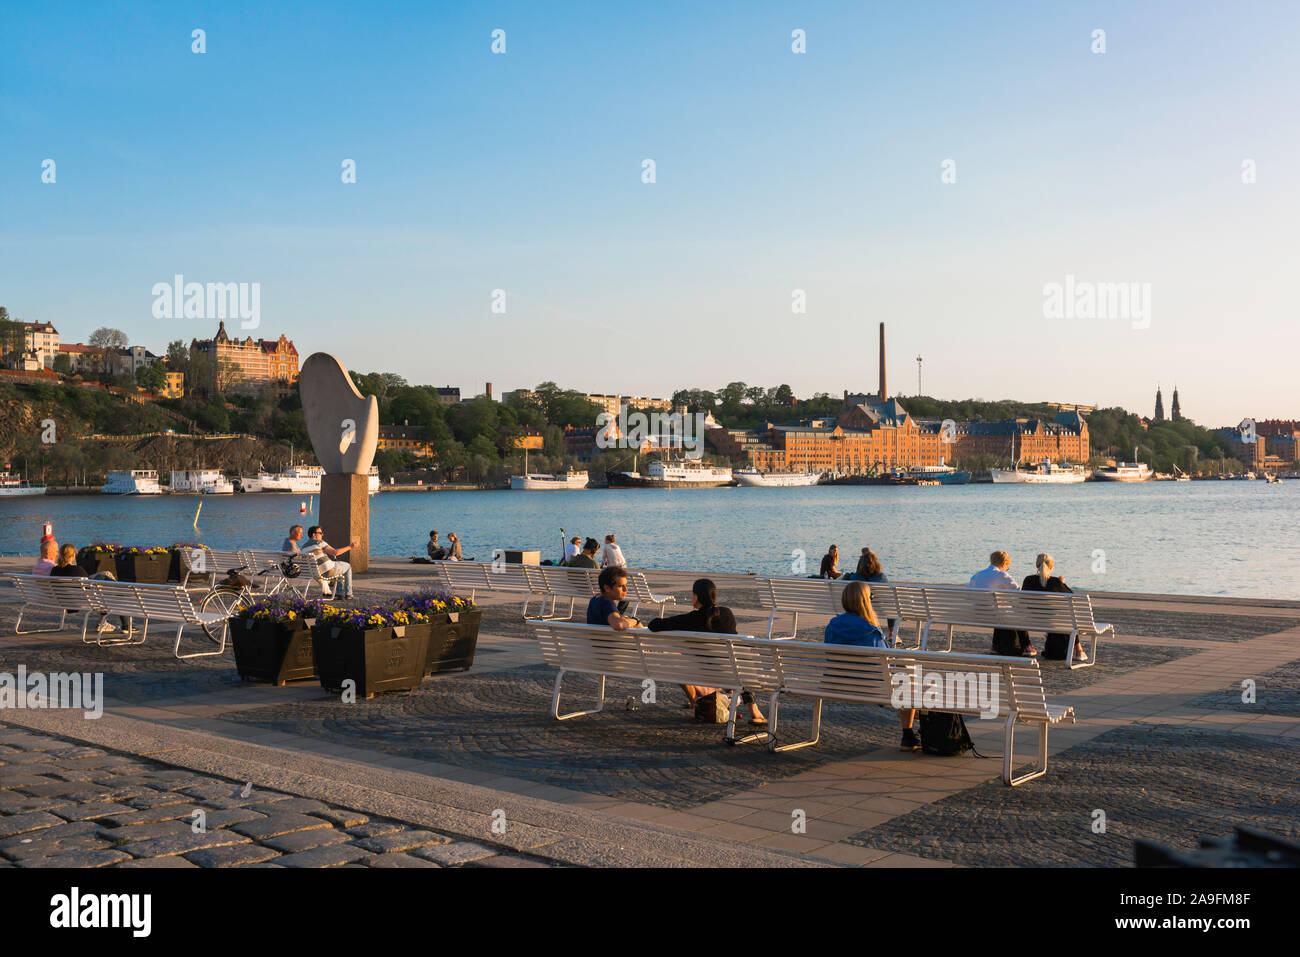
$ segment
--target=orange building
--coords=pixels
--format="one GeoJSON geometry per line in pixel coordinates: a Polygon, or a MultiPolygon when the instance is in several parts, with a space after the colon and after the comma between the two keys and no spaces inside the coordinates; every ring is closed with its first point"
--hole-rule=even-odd
{"type": "Polygon", "coordinates": [[[411,452],[420,456],[430,456],[434,454],[433,445],[423,439],[424,430],[421,426],[397,425],[380,425],[377,446],[377,450],[398,450],[411,452]]]}
{"type": "Polygon", "coordinates": [[[242,385],[255,387],[267,383],[274,383],[287,390],[298,379],[298,353],[294,344],[282,333],[277,340],[247,338],[243,340],[229,338],[222,320],[215,339],[192,341],[192,347],[204,352],[216,363],[226,360],[239,366],[242,385]]]}

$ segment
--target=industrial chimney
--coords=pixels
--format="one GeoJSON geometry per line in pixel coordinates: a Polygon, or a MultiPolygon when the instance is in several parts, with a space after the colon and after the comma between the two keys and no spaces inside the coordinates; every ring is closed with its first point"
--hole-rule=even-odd
{"type": "Polygon", "coordinates": [[[486,398],[490,400],[492,399],[492,382],[486,382],[486,398]]]}
{"type": "Polygon", "coordinates": [[[885,325],[882,321],[879,325],[879,398],[881,402],[886,401],[888,396],[886,378],[885,335],[885,325]]]}

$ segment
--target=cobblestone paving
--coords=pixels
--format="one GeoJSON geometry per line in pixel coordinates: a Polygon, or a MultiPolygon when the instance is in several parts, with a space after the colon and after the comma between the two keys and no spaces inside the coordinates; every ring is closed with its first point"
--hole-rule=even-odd
{"type": "Polygon", "coordinates": [[[1118,635],[1155,636],[1176,639],[1193,639],[1237,642],[1279,632],[1300,624],[1295,618],[1260,616],[1246,616],[1233,614],[1211,615],[1161,610],[1147,610],[1131,608],[1097,610],[1096,618],[1113,624],[1118,635]]]}
{"type": "Polygon", "coordinates": [[[926,806],[847,839],[854,844],[950,861],[963,866],[1124,866],[1133,864],[1133,839],[1144,838],[1191,849],[1203,838],[1228,836],[1237,825],[1247,825],[1292,840],[1300,838],[1300,791],[1295,788],[1300,762],[1294,741],[1170,726],[1138,725],[1115,729],[1053,757],[1047,775],[1015,790],[992,781],[926,806]],[[1094,812],[1098,808],[1106,813],[1106,833],[1093,833],[1094,812]],[[1152,755],[1158,755],[1159,769],[1152,769],[1152,755]]]}
{"type": "Polygon", "coordinates": [[[1260,675],[1255,675],[1243,670],[1242,678],[1253,678],[1255,682],[1255,703],[1246,703],[1242,701],[1243,689],[1239,680],[1224,690],[1210,693],[1189,703],[1190,707],[1258,714],[1262,713],[1291,717],[1300,717],[1300,661],[1294,661],[1260,675]]]}
{"type": "MultiPolygon", "coordinates": [[[[222,719],[340,743],[649,804],[680,809],[721,798],[794,775],[820,764],[897,744],[897,720],[892,710],[826,703],[818,747],[774,756],[761,743],[732,747],[722,742],[724,727],[695,722],[678,686],[659,687],[657,705],[641,704],[641,682],[611,679],[606,683],[606,711],[560,723],[548,714],[556,672],[545,664],[498,672],[429,679],[413,694],[386,695],[352,705],[336,700],[260,708],[222,714],[222,719]],[[635,712],[626,709],[628,698],[634,698],[635,712]]],[[[586,675],[565,676],[563,708],[589,707],[594,702],[597,680],[586,675]]],[[[809,727],[812,703],[796,699],[781,707],[782,728],[790,721],[790,735],[800,734],[809,727]]]]}
{"type": "Polygon", "coordinates": [[[540,863],[532,858],[277,791],[243,784],[0,724],[0,867],[137,867],[141,866],[220,867],[247,866],[326,867],[350,864],[373,867],[534,866],[540,863]],[[204,811],[203,830],[196,832],[195,810],[204,811]]]}

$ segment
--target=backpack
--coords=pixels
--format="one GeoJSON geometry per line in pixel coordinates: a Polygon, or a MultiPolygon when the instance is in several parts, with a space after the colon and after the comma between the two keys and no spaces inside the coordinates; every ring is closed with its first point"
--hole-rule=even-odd
{"type": "Polygon", "coordinates": [[[944,756],[960,756],[968,750],[973,750],[973,743],[970,737],[962,715],[948,712],[928,711],[919,715],[922,750],[926,753],[944,756]]]}
{"type": "Polygon", "coordinates": [[[695,720],[708,723],[725,724],[729,721],[730,700],[728,695],[720,691],[716,691],[705,695],[698,696],[695,702],[695,720]]]}
{"type": "Polygon", "coordinates": [[[300,577],[302,570],[293,557],[287,557],[281,564],[280,569],[283,577],[291,579],[300,577]]]}

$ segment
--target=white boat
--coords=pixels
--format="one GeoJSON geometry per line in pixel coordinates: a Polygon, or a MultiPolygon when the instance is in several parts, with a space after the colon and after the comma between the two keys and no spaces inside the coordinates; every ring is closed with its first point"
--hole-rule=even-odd
{"type": "Polygon", "coordinates": [[[0,476],[0,497],[24,497],[42,495],[46,494],[46,485],[39,483],[33,484],[22,478],[4,471],[0,476]]]}
{"type": "Polygon", "coordinates": [[[509,488],[513,490],[529,490],[586,489],[589,481],[587,472],[576,472],[570,469],[568,472],[551,474],[531,473],[510,476],[509,488]]]}
{"type": "Polygon", "coordinates": [[[734,471],[734,477],[740,486],[751,487],[801,487],[817,485],[822,477],[822,473],[784,473],[774,472],[764,473],[754,468],[747,468],[734,471]]]}
{"type": "Polygon", "coordinates": [[[1276,473],[1265,473],[1265,479],[1268,484],[1281,484],[1282,480],[1276,473]]]}
{"type": "Polygon", "coordinates": [[[264,482],[270,477],[269,473],[260,470],[254,477],[240,476],[237,481],[236,487],[236,491],[245,492],[259,492],[264,491],[264,482]]]}
{"type": "Polygon", "coordinates": [[[170,475],[170,486],[172,493],[232,494],[234,489],[232,483],[223,477],[219,469],[196,469],[194,470],[173,470],[170,475]]]}
{"type": "MultiPolygon", "coordinates": [[[[258,472],[254,478],[242,477],[238,480],[243,491],[273,493],[278,492],[320,494],[322,480],[325,474],[324,469],[318,466],[291,466],[279,473],[258,472]]],[[[380,490],[380,478],[377,466],[371,466],[368,475],[368,492],[372,494],[380,490]]]]}
{"type": "Polygon", "coordinates": [[[156,470],[116,470],[108,472],[102,490],[102,494],[130,495],[153,495],[162,494],[162,490],[158,483],[158,478],[156,470]]]}
{"type": "Polygon", "coordinates": [[[997,484],[1072,484],[1085,482],[1089,472],[1082,466],[1059,465],[1046,460],[1031,468],[1001,469],[995,468],[991,470],[992,481],[997,484]]]}
{"type": "Polygon", "coordinates": [[[697,460],[686,459],[673,461],[655,461],[649,466],[645,475],[635,472],[606,472],[609,488],[700,488],[732,485],[736,482],[731,468],[708,466],[697,460]]]}
{"type": "Polygon", "coordinates": [[[1146,463],[1138,463],[1132,464],[1121,462],[1115,465],[1101,467],[1094,472],[1094,479],[1105,481],[1124,482],[1141,482],[1150,480],[1152,476],[1152,469],[1146,463]]]}
{"type": "Polygon", "coordinates": [[[381,486],[378,467],[372,465],[368,472],[368,493],[373,495],[379,491],[381,486]]]}

